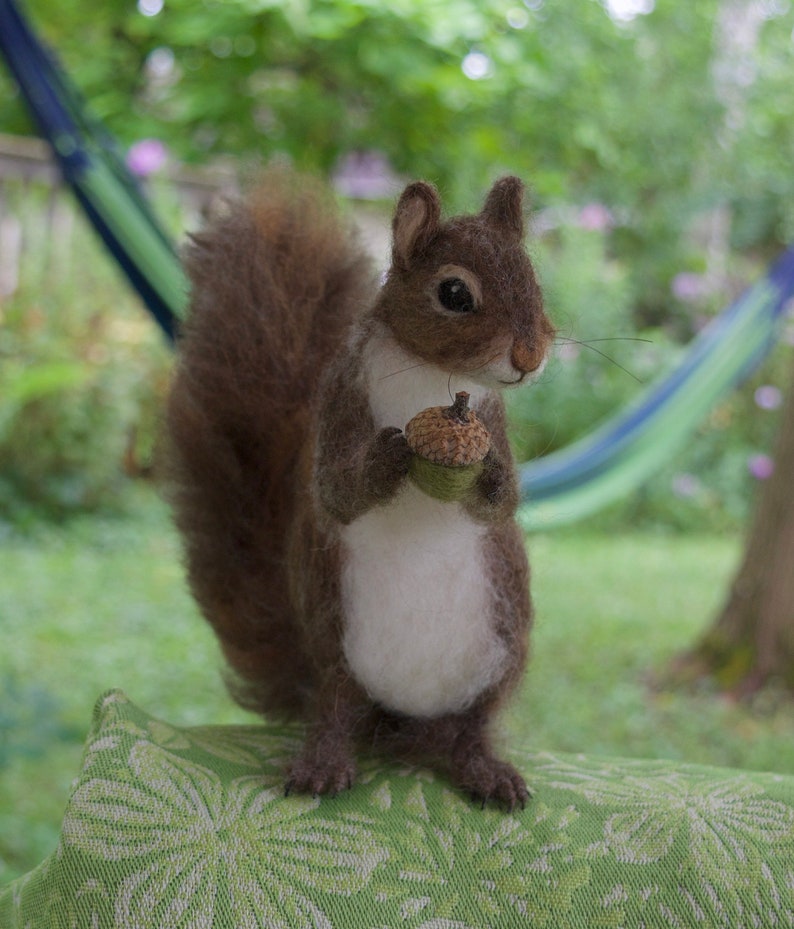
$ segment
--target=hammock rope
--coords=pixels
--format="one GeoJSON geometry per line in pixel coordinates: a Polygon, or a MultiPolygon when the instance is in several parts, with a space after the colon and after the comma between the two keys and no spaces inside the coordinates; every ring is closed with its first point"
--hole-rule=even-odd
{"type": "MultiPolygon", "coordinates": [[[[559,451],[521,466],[520,475],[522,502],[518,516],[527,530],[545,529],[581,519],[638,488],[666,461],[673,457],[720,397],[740,383],[770,350],[794,293],[794,251],[792,247],[753,285],[693,340],[676,366],[630,404],[584,438],[559,451]]],[[[103,126],[89,117],[84,101],[34,33],[13,0],[0,0],[0,48],[43,136],[49,141],[56,161],[88,217],[166,335],[173,340],[187,301],[187,284],[177,253],[103,126]]]]}

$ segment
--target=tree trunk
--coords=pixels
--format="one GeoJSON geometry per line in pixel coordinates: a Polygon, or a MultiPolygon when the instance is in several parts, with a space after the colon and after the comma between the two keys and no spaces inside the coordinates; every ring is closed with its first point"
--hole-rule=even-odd
{"type": "Polygon", "coordinates": [[[794,377],[784,405],[781,427],[774,456],[774,472],[762,486],[743,559],[721,613],[689,658],[704,671],[714,676],[725,689],[741,694],[752,692],[773,678],[794,691],[794,377]]]}

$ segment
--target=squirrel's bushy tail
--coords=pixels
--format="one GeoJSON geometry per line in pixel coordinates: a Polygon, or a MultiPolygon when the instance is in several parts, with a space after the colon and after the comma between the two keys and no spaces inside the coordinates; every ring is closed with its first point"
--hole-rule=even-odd
{"type": "Polygon", "coordinates": [[[302,715],[311,671],[302,650],[288,591],[286,542],[298,492],[305,492],[306,470],[299,467],[310,421],[310,409],[322,371],[338,351],[353,318],[371,300],[374,284],[368,261],[320,185],[284,170],[271,170],[250,197],[193,239],[185,260],[192,287],[190,311],[179,340],[178,360],[166,411],[161,466],[167,496],[184,539],[190,587],[203,612],[213,626],[235,674],[235,694],[242,703],[260,711],[290,716],[302,715]]]}

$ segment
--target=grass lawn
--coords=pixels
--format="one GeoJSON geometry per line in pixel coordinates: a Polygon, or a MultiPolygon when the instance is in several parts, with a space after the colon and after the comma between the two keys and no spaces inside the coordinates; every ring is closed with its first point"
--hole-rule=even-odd
{"type": "MultiPolygon", "coordinates": [[[[160,503],[141,490],[133,519],[81,519],[66,530],[40,529],[30,536],[0,538],[0,738],[0,883],[27,871],[53,850],[70,780],[75,775],[94,700],[106,689],[118,686],[145,709],[178,724],[224,723],[252,719],[230,703],[222,685],[217,646],[184,589],[176,540],[160,503]]],[[[607,536],[569,530],[530,539],[537,613],[532,662],[524,689],[505,720],[507,736],[532,748],[680,760],[794,773],[794,707],[765,696],[751,706],[735,705],[707,691],[695,694],[656,692],[647,681],[710,621],[723,596],[740,547],[737,539],[628,534],[607,536]]]]}

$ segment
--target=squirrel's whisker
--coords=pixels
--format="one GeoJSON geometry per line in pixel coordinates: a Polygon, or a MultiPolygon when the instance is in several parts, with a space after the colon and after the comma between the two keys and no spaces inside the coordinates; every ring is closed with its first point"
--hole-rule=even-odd
{"type": "Polygon", "coordinates": [[[392,377],[415,369],[421,367],[428,365],[431,362],[422,362],[402,368],[382,376],[377,380],[381,381],[392,377]]]}
{"type": "Polygon", "coordinates": [[[563,341],[568,344],[573,344],[580,345],[592,351],[601,356],[627,374],[633,379],[639,383],[644,383],[643,379],[639,377],[608,354],[595,347],[593,343],[611,341],[631,341],[652,343],[652,340],[638,337],[609,337],[587,340],[579,340],[571,337],[557,336],[554,341],[563,341]]]}

